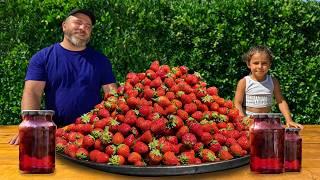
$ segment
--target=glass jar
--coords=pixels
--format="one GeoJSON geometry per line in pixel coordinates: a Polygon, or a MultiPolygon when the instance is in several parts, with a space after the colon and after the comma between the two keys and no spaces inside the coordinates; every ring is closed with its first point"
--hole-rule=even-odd
{"type": "Polygon", "coordinates": [[[50,173],[54,172],[55,168],[55,140],[56,126],[52,119],[54,111],[50,110],[22,110],[22,121],[19,126],[19,136],[20,140],[19,145],[19,166],[22,173],[50,173]]]}
{"type": "Polygon", "coordinates": [[[288,172],[300,172],[301,168],[302,152],[302,139],[299,134],[300,130],[299,128],[286,128],[285,131],[285,171],[288,172]]]}
{"type": "Polygon", "coordinates": [[[251,142],[250,151],[250,167],[251,171],[258,173],[282,173],[284,169],[284,138],[285,128],[281,124],[280,117],[283,115],[279,113],[256,113],[252,115],[254,120],[252,125],[250,128],[250,144],[251,142]]]}

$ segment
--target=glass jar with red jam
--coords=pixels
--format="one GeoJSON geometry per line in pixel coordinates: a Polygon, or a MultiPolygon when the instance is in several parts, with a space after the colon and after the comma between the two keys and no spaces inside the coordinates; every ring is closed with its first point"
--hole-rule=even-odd
{"type": "Polygon", "coordinates": [[[54,111],[50,110],[22,110],[22,121],[19,126],[19,136],[20,140],[19,147],[19,167],[22,173],[50,173],[54,172],[55,168],[55,133],[57,128],[55,124],[52,120],[53,114],[54,116],[54,111]]]}
{"type": "Polygon", "coordinates": [[[299,134],[300,130],[299,128],[286,128],[285,131],[285,171],[288,172],[299,172],[301,171],[302,151],[302,139],[299,134]]]}
{"type": "Polygon", "coordinates": [[[283,116],[279,113],[256,113],[252,115],[254,120],[252,125],[250,128],[250,144],[251,142],[250,151],[250,167],[251,171],[258,173],[282,173],[284,170],[284,141],[285,129],[286,128],[282,127],[280,118],[283,116]]]}

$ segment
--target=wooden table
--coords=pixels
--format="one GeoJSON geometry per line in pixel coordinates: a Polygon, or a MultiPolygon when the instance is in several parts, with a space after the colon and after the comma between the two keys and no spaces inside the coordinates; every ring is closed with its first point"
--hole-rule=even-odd
{"type": "Polygon", "coordinates": [[[286,179],[296,180],[311,179],[320,179],[320,125],[305,125],[301,134],[303,141],[303,152],[302,171],[299,173],[295,172],[293,173],[271,174],[256,174],[251,172],[249,165],[244,166],[234,169],[216,172],[192,175],[182,176],[151,177],[143,177],[119,175],[93,169],[79,165],[67,160],[57,157],[55,173],[49,174],[21,174],[19,171],[19,163],[18,156],[19,150],[18,146],[10,145],[7,143],[12,136],[18,131],[17,126],[0,126],[0,179],[3,180],[8,179],[12,180],[19,179],[54,179],[58,180],[65,179],[75,179],[77,178],[86,180],[90,178],[95,180],[100,179],[143,179],[186,179],[241,179],[286,179]]]}

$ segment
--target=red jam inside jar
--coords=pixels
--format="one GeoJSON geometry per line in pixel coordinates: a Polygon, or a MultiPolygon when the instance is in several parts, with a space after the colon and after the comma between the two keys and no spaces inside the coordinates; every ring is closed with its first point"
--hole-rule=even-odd
{"type": "Polygon", "coordinates": [[[54,172],[55,168],[55,140],[56,126],[52,120],[52,117],[55,111],[49,110],[22,110],[22,121],[19,126],[19,136],[20,140],[19,147],[19,167],[22,173],[37,173],[41,174],[50,173],[54,172]]]}
{"type": "Polygon", "coordinates": [[[299,134],[300,130],[299,128],[286,128],[285,133],[285,171],[288,172],[299,172],[301,171],[302,151],[302,139],[299,134]]]}
{"type": "Polygon", "coordinates": [[[284,135],[285,131],[281,124],[280,117],[283,115],[279,113],[257,113],[253,115],[254,122],[250,128],[250,144],[251,142],[250,151],[250,168],[252,172],[259,173],[282,173],[284,170],[284,135]]]}

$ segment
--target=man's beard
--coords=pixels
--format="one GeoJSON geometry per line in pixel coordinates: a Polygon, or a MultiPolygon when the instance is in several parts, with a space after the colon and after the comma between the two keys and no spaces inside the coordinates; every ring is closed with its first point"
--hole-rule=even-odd
{"type": "Polygon", "coordinates": [[[85,47],[86,47],[86,44],[90,41],[90,37],[86,38],[87,39],[82,39],[78,38],[70,32],[69,31],[65,31],[65,36],[70,43],[75,46],[80,48],[85,47]]]}

